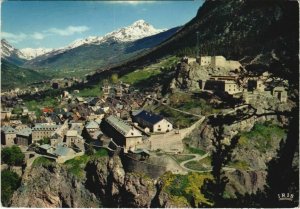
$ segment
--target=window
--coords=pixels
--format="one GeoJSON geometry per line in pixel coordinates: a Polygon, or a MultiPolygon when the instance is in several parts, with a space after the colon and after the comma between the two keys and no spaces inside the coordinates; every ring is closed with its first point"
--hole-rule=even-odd
{"type": "Polygon", "coordinates": [[[167,126],[170,127],[169,123],[167,126]]]}
{"type": "Polygon", "coordinates": [[[157,126],[160,128],[160,125],[157,126]]]}

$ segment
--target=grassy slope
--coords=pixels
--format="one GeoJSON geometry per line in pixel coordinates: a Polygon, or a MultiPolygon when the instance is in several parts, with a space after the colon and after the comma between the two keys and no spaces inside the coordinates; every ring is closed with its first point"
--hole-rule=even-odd
{"type": "Polygon", "coordinates": [[[19,67],[10,63],[5,60],[2,60],[1,69],[1,88],[4,89],[12,88],[17,87],[23,87],[31,83],[43,80],[48,79],[48,77],[33,70],[19,67]]]}

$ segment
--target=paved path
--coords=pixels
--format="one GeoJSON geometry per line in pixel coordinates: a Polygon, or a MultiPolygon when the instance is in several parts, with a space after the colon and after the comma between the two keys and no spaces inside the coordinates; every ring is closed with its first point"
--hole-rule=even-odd
{"type": "MultiPolygon", "coordinates": [[[[199,161],[209,156],[209,153],[207,153],[203,155],[195,154],[179,154],[182,155],[193,156],[194,158],[184,161],[180,163],[179,163],[175,160],[181,168],[182,168],[187,171],[200,173],[204,173],[211,172],[212,170],[211,168],[206,170],[203,170],[203,171],[191,169],[186,167],[185,164],[189,163],[187,162],[195,161],[199,161]]],[[[224,167],[223,170],[226,171],[232,172],[236,170],[235,168],[229,167],[224,167]]]]}
{"type": "Polygon", "coordinates": [[[184,154],[190,156],[194,156],[194,158],[184,161],[180,163],[180,166],[185,168],[186,169],[190,169],[186,167],[185,164],[192,161],[198,161],[203,159],[207,157],[208,155],[209,157],[209,153],[207,153],[203,155],[195,154],[184,154]]]}

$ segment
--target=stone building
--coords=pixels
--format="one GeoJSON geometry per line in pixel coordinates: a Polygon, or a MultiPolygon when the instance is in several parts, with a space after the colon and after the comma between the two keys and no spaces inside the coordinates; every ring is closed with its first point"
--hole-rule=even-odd
{"type": "Polygon", "coordinates": [[[32,128],[32,141],[33,143],[44,138],[50,138],[54,132],[61,126],[57,125],[43,124],[38,124],[38,123],[34,125],[36,126],[32,128]]]}
{"type": "Polygon", "coordinates": [[[126,122],[121,119],[116,117],[112,115],[108,117],[101,123],[101,128],[102,130],[107,136],[112,138],[118,145],[123,147],[125,152],[126,152],[130,149],[135,147],[135,145],[141,143],[142,141],[142,134],[135,128],[126,122]]]}
{"type": "Polygon", "coordinates": [[[287,92],[284,88],[285,87],[275,87],[272,91],[273,98],[274,97],[279,98],[277,99],[281,102],[287,102],[287,97],[288,99],[287,92]]]}
{"type": "Polygon", "coordinates": [[[144,110],[143,110],[133,113],[133,121],[138,123],[139,125],[140,126],[144,128],[149,128],[151,132],[163,133],[171,131],[173,129],[173,125],[168,121],[161,116],[153,113],[148,112],[144,110]]]}
{"type": "Polygon", "coordinates": [[[1,113],[1,121],[4,120],[10,120],[11,115],[11,111],[6,111],[2,110],[1,113]]]}
{"type": "Polygon", "coordinates": [[[16,134],[16,139],[15,141],[17,145],[27,146],[31,144],[32,142],[31,135],[32,137],[32,132],[31,128],[26,128],[19,130],[16,134]]]}
{"type": "Polygon", "coordinates": [[[241,65],[238,61],[228,60],[226,60],[226,58],[222,56],[201,56],[200,59],[200,65],[203,66],[210,66],[214,68],[219,66],[222,67],[229,68],[233,70],[238,69],[242,66],[241,65]]]}
{"type": "Polygon", "coordinates": [[[73,148],[77,150],[75,151],[84,151],[84,140],[82,136],[80,136],[76,130],[68,130],[66,134],[65,141],[65,142],[68,147],[72,147],[73,148]]]}
{"type": "Polygon", "coordinates": [[[91,133],[89,132],[94,132],[99,130],[100,129],[99,124],[94,121],[90,121],[86,124],[85,128],[87,131],[87,132],[91,133]]]}
{"type": "Polygon", "coordinates": [[[205,81],[201,80],[199,82],[199,86],[200,90],[207,90],[215,92],[226,92],[231,95],[242,92],[242,88],[237,84],[235,76],[211,76],[211,78],[210,79],[205,81]]]}
{"type": "Polygon", "coordinates": [[[16,130],[10,126],[4,126],[2,127],[1,128],[1,143],[2,145],[11,146],[15,144],[16,132],[16,130]]]}

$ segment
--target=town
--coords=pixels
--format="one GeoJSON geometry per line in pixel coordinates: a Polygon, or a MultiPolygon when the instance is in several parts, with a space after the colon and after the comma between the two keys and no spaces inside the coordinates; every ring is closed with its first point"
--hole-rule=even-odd
{"type": "MultiPolygon", "coordinates": [[[[99,149],[105,149],[114,154],[120,152],[124,155],[141,162],[150,159],[160,158],[157,152],[179,154],[184,152],[184,139],[210,115],[197,114],[172,107],[170,103],[170,95],[162,96],[159,92],[149,89],[145,92],[141,91],[122,81],[112,82],[105,80],[100,87],[102,94],[97,97],[85,97],[77,96],[79,90],[68,92],[62,88],[58,107],[52,107],[46,106],[40,109],[41,115],[36,115],[36,111],[30,111],[21,99],[13,93],[8,97],[6,92],[2,97],[1,110],[1,139],[2,147],[18,146],[25,155],[26,166],[30,166],[36,158],[43,156],[59,163],[63,163],[75,157],[81,156],[88,152],[99,149]],[[150,107],[154,105],[160,105],[186,115],[197,118],[194,122],[187,127],[182,128],[173,120],[166,115],[153,112],[150,107]]],[[[183,57],[177,64],[170,87],[171,95],[177,92],[185,93],[204,92],[214,95],[226,95],[232,98],[239,98],[243,101],[233,107],[211,115],[231,113],[248,104],[254,105],[261,100],[271,99],[280,104],[287,103],[287,92],[288,82],[273,78],[267,70],[259,75],[251,74],[246,74],[241,64],[237,61],[226,60],[223,56],[202,56],[197,58],[183,57]]],[[[52,89],[71,86],[71,81],[62,80],[51,83],[52,89]]],[[[165,169],[177,173],[183,173],[192,170],[183,166],[172,166],[165,169]]]]}

